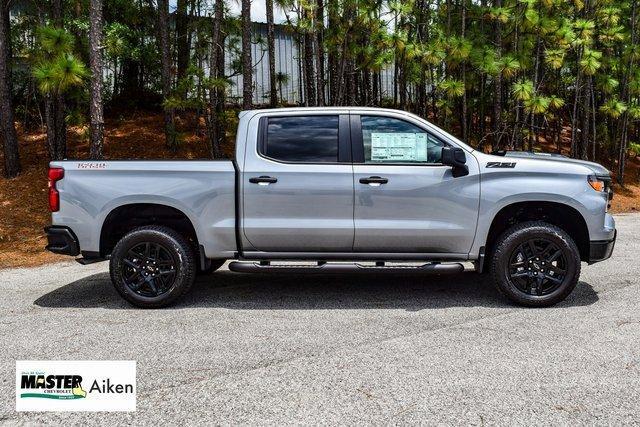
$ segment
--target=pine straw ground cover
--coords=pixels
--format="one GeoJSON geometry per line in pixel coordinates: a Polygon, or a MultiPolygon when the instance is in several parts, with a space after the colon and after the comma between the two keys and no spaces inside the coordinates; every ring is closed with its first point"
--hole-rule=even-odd
{"type": "MultiPolygon", "coordinates": [[[[70,258],[52,254],[44,250],[46,239],[43,229],[50,221],[47,198],[47,181],[46,174],[48,161],[45,146],[46,135],[42,132],[27,132],[18,128],[23,172],[19,177],[10,180],[0,179],[0,268],[38,265],[70,258]]],[[[182,134],[180,147],[175,154],[165,147],[162,114],[138,113],[125,118],[110,118],[106,123],[105,158],[110,159],[195,159],[207,157],[208,149],[202,123],[196,123],[194,117],[187,117],[177,123],[182,134]]],[[[627,212],[640,211],[640,160],[635,158],[628,161],[627,187],[623,189],[616,185],[612,212],[627,212]]],[[[86,139],[86,127],[72,127],[68,133],[68,158],[86,158],[88,153],[88,143],[86,139]]],[[[229,135],[224,150],[226,156],[233,157],[233,136],[229,135]]],[[[236,123],[230,123],[229,128],[234,129],[236,123]]]]}

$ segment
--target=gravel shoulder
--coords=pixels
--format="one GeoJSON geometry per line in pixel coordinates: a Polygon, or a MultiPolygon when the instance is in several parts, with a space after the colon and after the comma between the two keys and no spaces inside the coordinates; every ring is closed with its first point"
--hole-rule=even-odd
{"type": "Polygon", "coordinates": [[[617,215],[618,239],[612,260],[584,267],[580,284],[566,301],[549,309],[524,309],[509,305],[488,283],[472,272],[445,278],[345,276],[331,277],[240,275],[225,270],[198,280],[191,293],[174,308],[159,310],[133,309],[118,297],[109,280],[106,263],[83,266],[69,262],[28,269],[0,270],[0,366],[0,423],[152,424],[186,422],[193,424],[443,423],[488,424],[606,424],[637,423],[640,416],[640,264],[636,263],[640,247],[640,214],[617,215]],[[15,359],[115,359],[136,360],[138,369],[138,410],[134,413],[15,413],[15,359]]]}

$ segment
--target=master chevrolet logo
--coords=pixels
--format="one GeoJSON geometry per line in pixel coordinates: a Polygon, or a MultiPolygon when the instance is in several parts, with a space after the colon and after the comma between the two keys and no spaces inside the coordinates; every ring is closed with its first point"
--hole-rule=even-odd
{"type": "Polygon", "coordinates": [[[86,393],[82,388],[82,377],[78,375],[47,375],[43,374],[31,374],[29,375],[23,374],[21,378],[21,390],[34,390],[34,392],[25,392],[20,394],[20,398],[38,398],[61,399],[77,399],[86,397],[86,393]]]}

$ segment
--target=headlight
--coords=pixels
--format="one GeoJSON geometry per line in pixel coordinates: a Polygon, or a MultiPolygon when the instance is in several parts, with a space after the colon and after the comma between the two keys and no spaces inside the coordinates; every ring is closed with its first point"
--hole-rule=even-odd
{"type": "Polygon", "coordinates": [[[605,212],[607,212],[610,207],[610,202],[613,197],[613,193],[610,176],[602,176],[590,175],[587,179],[590,186],[596,191],[606,196],[607,202],[605,212]]]}
{"type": "Polygon", "coordinates": [[[596,191],[600,192],[604,192],[606,188],[606,184],[605,181],[593,175],[589,175],[587,179],[590,186],[596,191]]]}

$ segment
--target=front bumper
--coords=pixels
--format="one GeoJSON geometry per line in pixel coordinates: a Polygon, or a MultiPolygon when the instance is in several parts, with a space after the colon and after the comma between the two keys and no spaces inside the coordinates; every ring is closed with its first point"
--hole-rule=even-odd
{"type": "Polygon", "coordinates": [[[80,253],[79,243],[77,237],[69,227],[61,226],[49,226],[44,228],[47,235],[48,243],[45,249],[54,253],[59,254],[75,256],[80,253]]]}
{"type": "Polygon", "coordinates": [[[612,254],[614,248],[617,235],[617,231],[615,229],[613,239],[605,241],[591,241],[590,244],[589,258],[588,263],[591,264],[598,262],[603,261],[609,258],[612,254]]]}

